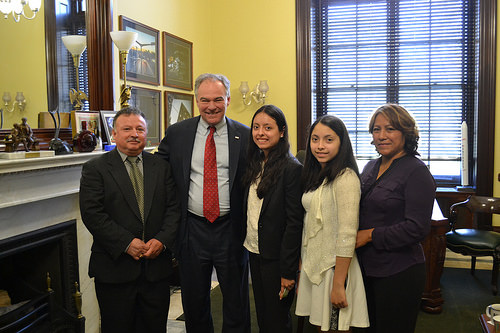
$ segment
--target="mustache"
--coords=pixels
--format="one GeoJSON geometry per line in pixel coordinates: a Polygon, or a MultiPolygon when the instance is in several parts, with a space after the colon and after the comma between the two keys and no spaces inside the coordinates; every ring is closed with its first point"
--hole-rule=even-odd
{"type": "Polygon", "coordinates": [[[141,141],[137,138],[130,138],[125,142],[134,142],[141,143],[141,141]]]}

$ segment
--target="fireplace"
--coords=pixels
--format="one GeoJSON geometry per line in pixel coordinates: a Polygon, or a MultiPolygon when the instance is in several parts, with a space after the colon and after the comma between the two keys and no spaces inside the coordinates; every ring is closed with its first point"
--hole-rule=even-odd
{"type": "Polygon", "coordinates": [[[85,319],[81,314],[81,295],[78,289],[79,278],[78,273],[78,256],[76,226],[76,220],[68,221],[0,240],[0,288],[10,301],[11,305],[6,308],[0,316],[0,332],[17,332],[23,330],[37,332],[84,332],[84,326],[85,319]]]}

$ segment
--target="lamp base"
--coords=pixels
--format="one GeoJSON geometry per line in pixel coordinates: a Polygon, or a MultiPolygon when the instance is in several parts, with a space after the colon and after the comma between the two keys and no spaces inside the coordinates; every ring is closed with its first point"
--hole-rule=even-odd
{"type": "Polygon", "coordinates": [[[123,85],[121,90],[120,99],[120,105],[121,109],[127,108],[131,106],[130,105],[128,102],[130,99],[131,95],[131,91],[132,87],[123,85]]]}

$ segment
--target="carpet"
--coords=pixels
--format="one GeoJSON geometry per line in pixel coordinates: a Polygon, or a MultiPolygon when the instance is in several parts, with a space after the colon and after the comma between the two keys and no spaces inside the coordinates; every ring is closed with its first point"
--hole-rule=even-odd
{"type": "MultiPolygon", "coordinates": [[[[468,333],[481,332],[479,317],[484,312],[487,305],[495,303],[500,303],[500,296],[493,296],[490,288],[491,270],[476,270],[475,276],[472,276],[469,269],[449,268],[444,268],[441,280],[441,291],[444,299],[443,310],[441,314],[429,314],[421,311],[418,318],[415,333],[431,333],[436,332],[445,333],[449,332],[458,333],[468,333]]],[[[222,295],[219,287],[215,287],[211,293],[211,305],[215,332],[221,332],[222,326],[222,295]]],[[[255,313],[255,309],[252,290],[250,285],[251,333],[258,332],[258,327],[255,313]]],[[[306,317],[303,333],[315,333],[317,332],[313,326],[309,324],[306,317]]],[[[294,314],[295,302],[291,308],[294,331],[295,332],[297,328],[297,318],[294,314]]],[[[362,332],[365,330],[357,329],[353,333],[362,332]]]]}

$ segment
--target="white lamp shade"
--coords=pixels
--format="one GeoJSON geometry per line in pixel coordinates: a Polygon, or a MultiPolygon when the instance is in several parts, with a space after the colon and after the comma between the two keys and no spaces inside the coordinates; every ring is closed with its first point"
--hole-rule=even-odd
{"type": "Polygon", "coordinates": [[[259,86],[259,91],[265,94],[265,93],[269,91],[269,87],[267,83],[267,80],[261,80],[259,86]]]}
{"type": "Polygon", "coordinates": [[[11,1],[13,2],[12,9],[15,14],[20,15],[22,14],[23,10],[23,5],[20,0],[15,0],[17,1],[11,1]]]}
{"type": "Polygon", "coordinates": [[[245,94],[249,92],[249,88],[248,83],[247,81],[242,81],[240,86],[239,89],[242,94],[245,94]]]}
{"type": "Polygon", "coordinates": [[[11,13],[13,9],[14,4],[12,2],[8,2],[0,1],[0,10],[3,14],[7,15],[11,13]]]}
{"type": "Polygon", "coordinates": [[[29,6],[32,11],[38,11],[40,9],[41,5],[41,0],[29,0],[29,6]]]}
{"type": "Polygon", "coordinates": [[[130,49],[137,39],[138,35],[136,32],[126,31],[112,31],[114,32],[110,32],[111,37],[114,43],[120,51],[127,51],[130,49]]]}
{"type": "Polygon", "coordinates": [[[69,35],[67,36],[63,36],[62,39],[63,43],[68,50],[72,55],[81,55],[85,49],[86,47],[86,36],[80,35],[69,35]]]}

